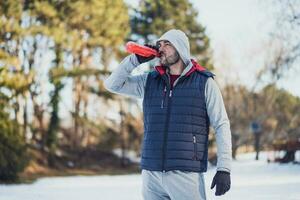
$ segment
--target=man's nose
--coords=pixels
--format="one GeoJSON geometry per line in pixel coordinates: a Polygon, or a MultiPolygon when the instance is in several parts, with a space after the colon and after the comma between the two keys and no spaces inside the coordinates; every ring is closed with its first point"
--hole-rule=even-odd
{"type": "Polygon", "coordinates": [[[158,50],[160,54],[162,51],[163,53],[164,46],[165,45],[160,45],[158,50]]]}
{"type": "Polygon", "coordinates": [[[162,47],[161,45],[158,49],[159,53],[160,52],[162,51],[162,47]]]}

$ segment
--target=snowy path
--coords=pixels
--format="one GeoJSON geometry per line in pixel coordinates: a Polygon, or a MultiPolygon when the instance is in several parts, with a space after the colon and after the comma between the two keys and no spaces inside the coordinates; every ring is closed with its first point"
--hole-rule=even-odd
{"type": "MultiPolygon", "coordinates": [[[[84,176],[56,178],[43,178],[30,185],[0,185],[0,200],[137,200],[141,199],[141,178],[138,174],[136,175],[108,176],[96,176],[90,177],[84,176]]],[[[300,200],[300,165],[286,164],[287,165],[272,164],[268,164],[264,161],[253,161],[254,156],[253,155],[244,155],[233,163],[232,182],[233,182],[232,189],[224,196],[216,198],[209,188],[215,169],[211,169],[206,173],[207,199],[250,200],[300,200]]]]}

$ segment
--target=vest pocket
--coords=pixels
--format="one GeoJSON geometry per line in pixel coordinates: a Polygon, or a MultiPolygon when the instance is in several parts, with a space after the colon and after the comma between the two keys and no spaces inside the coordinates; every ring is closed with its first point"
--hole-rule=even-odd
{"type": "Polygon", "coordinates": [[[191,159],[195,160],[199,160],[197,154],[197,140],[195,135],[193,135],[193,139],[194,151],[193,158],[191,159]]]}

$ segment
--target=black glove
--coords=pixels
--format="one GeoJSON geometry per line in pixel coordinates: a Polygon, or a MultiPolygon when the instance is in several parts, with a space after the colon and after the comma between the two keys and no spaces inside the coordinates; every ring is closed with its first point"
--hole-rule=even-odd
{"type": "Polygon", "coordinates": [[[217,172],[214,177],[211,185],[211,189],[213,189],[216,185],[216,188],[215,195],[218,196],[225,194],[228,190],[229,191],[231,184],[230,174],[229,172],[221,171],[217,171],[217,172]]]}
{"type": "MultiPolygon", "coordinates": [[[[155,57],[154,55],[149,57],[145,57],[137,54],[135,54],[140,64],[147,62],[151,60],[155,57]]],[[[153,45],[147,44],[143,45],[151,48],[157,51],[158,51],[158,47],[153,45]]]]}

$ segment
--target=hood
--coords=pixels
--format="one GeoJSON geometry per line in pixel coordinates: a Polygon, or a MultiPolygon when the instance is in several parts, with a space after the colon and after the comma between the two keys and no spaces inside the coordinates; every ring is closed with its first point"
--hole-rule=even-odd
{"type": "Polygon", "coordinates": [[[162,35],[156,42],[158,42],[162,40],[167,40],[172,43],[172,44],[175,48],[176,49],[185,65],[188,66],[190,63],[190,47],[188,38],[184,32],[180,30],[176,29],[171,29],[162,35]]]}

